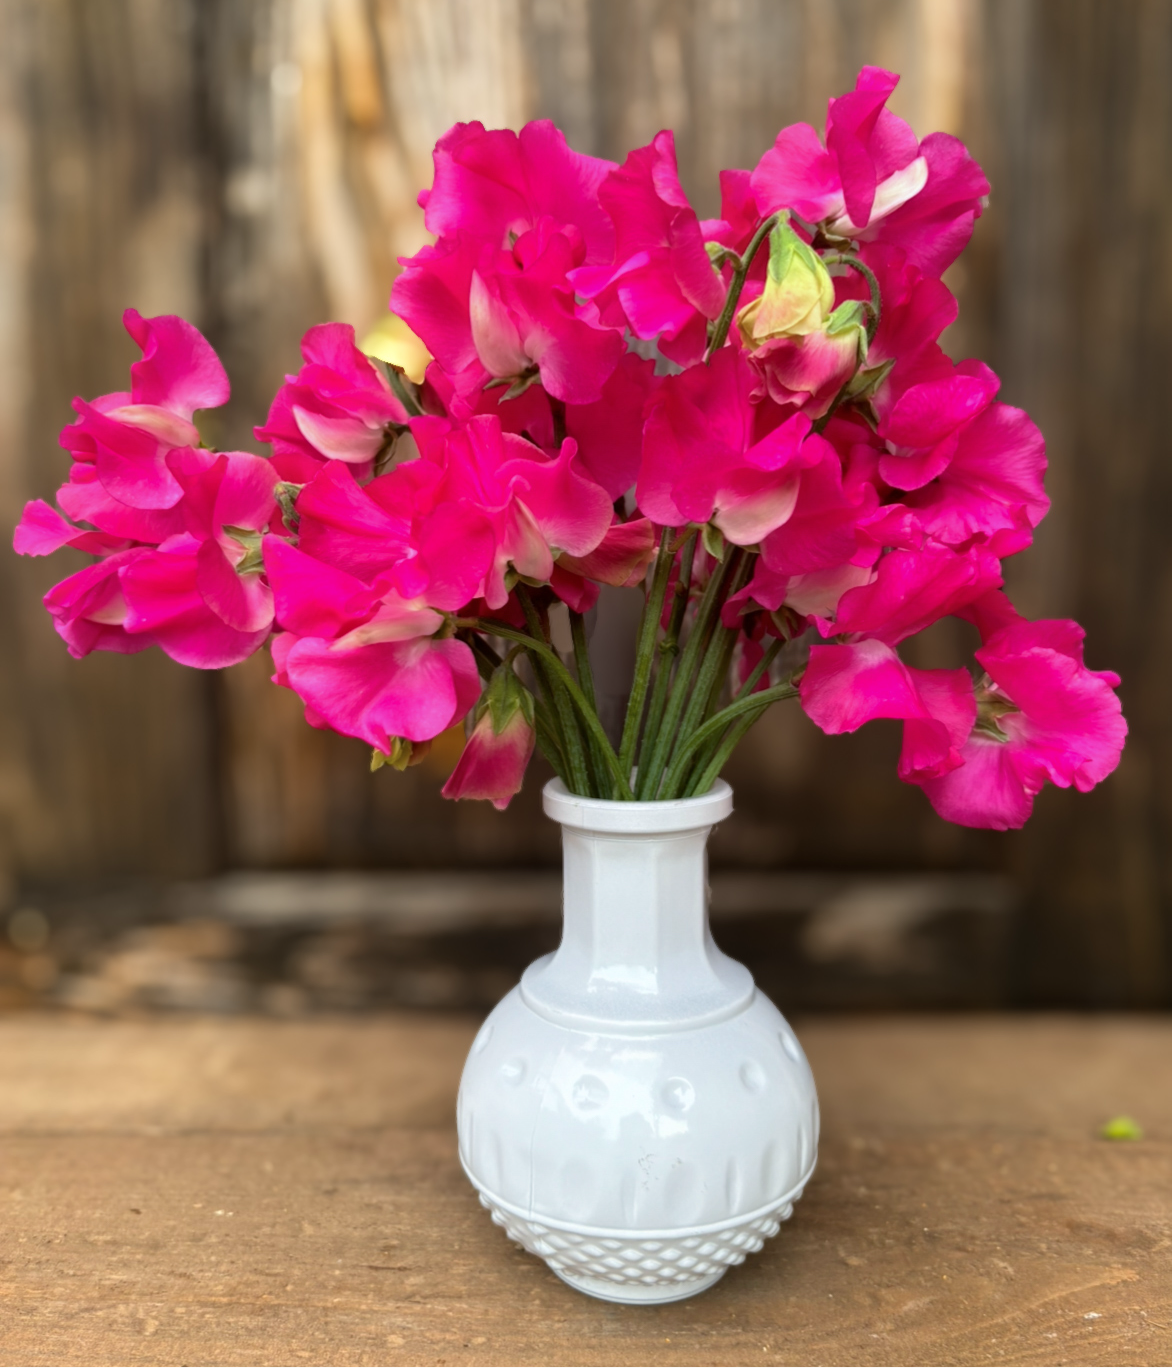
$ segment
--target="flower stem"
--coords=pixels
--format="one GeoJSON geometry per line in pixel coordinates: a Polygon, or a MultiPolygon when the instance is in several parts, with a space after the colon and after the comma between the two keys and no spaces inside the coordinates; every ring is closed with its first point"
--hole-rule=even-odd
{"type": "Polygon", "coordinates": [[[732,562],[732,558],[713,568],[699,605],[696,620],[682,653],[661,723],[654,735],[647,738],[652,748],[646,768],[641,764],[638,778],[637,795],[640,800],[654,801],[658,794],[660,783],[694,674],[710,641],[714,616],[724,598],[723,591],[732,562]]]}
{"type": "Polygon", "coordinates": [[[635,670],[620,743],[618,759],[623,775],[629,779],[638,741],[651,670],[654,662],[655,646],[667,586],[674,557],[672,546],[675,528],[665,527],[661,529],[661,539],[651,587],[644,604],[637,643],[635,670]]]}
{"type": "MultiPolygon", "coordinates": [[[[671,768],[664,781],[664,788],[678,784],[683,772],[699,749],[714,738],[720,736],[729,725],[747,713],[756,714],[758,709],[762,712],[775,701],[797,696],[798,691],[789,680],[760,692],[734,701],[701,726],[685,743],[673,760],[671,768]]],[[[727,754],[721,761],[721,766],[727,758],[727,754]]],[[[711,763],[704,772],[711,769],[711,763]]]]}
{"type": "Polygon", "coordinates": [[[589,705],[580,688],[555,651],[545,642],[505,624],[482,618],[478,623],[479,629],[489,634],[520,642],[532,656],[537,656],[567,692],[589,732],[597,741],[604,760],[616,781],[619,800],[633,801],[634,797],[626,776],[594,710],[589,705]]]}
{"type": "MultiPolygon", "coordinates": [[[[725,628],[719,616],[723,602],[740,588],[748,577],[751,561],[749,554],[737,549],[723,568],[723,581],[696,677],[676,731],[675,749],[679,748],[709,713],[709,705],[718,700],[740,628],[725,628]]],[[[664,801],[678,796],[674,787],[663,786],[658,796],[664,801]]]]}
{"type": "MultiPolygon", "coordinates": [[[[569,616],[575,666],[579,685],[591,709],[597,714],[597,705],[585,631],[584,615],[570,608],[569,616]]],[[[592,734],[588,733],[587,740],[596,787],[600,795],[612,786],[604,758],[599,751],[592,734]]]]}
{"type": "Polygon", "coordinates": [[[725,342],[750,268],[757,252],[777,222],[779,215],[773,214],[759,224],[743,254],[737,261],[724,305],[715,325],[712,336],[704,356],[704,363],[709,362],[714,354],[725,342]]]}
{"type": "Polygon", "coordinates": [[[565,755],[574,792],[586,796],[596,796],[588,770],[582,737],[570,701],[559,677],[547,667],[550,659],[557,659],[566,677],[570,677],[560,659],[548,644],[544,623],[524,586],[517,585],[517,595],[524,611],[531,638],[540,638],[548,654],[542,658],[544,682],[558,717],[565,755]]]}
{"type": "Polygon", "coordinates": [[[695,552],[698,542],[698,533],[692,533],[684,545],[667,631],[656,649],[655,681],[653,686],[639,753],[641,764],[643,749],[652,744],[660,729],[675,662],[679,654],[678,641],[689,597],[695,552]]]}

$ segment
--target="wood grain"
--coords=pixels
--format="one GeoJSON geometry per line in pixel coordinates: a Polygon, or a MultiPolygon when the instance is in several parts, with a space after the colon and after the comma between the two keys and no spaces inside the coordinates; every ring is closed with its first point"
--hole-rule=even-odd
{"type": "MultiPolygon", "coordinates": [[[[431,141],[454,119],[481,117],[492,126],[549,114],[581,150],[615,158],[665,124],[677,126],[682,178],[702,213],[715,213],[718,168],[753,163],[783,122],[823,119],[825,99],[871,60],[906,74],[892,105],[919,126],[963,133],[992,175],[994,195],[965,262],[949,274],[963,306],[952,350],[985,358],[1004,376],[1003,398],[1028,408],[1047,432],[1054,513],[1009,578],[1031,615],[1075,615],[1088,626],[1091,665],[1119,669],[1133,738],[1120,772],[1092,796],[1046,791],[1027,832],[1002,837],[950,828],[893,775],[898,731],[886,723],[849,738],[824,738],[793,709],[776,708],[729,767],[740,810],[713,850],[729,866],[987,869],[1013,875],[1027,894],[1016,986],[1023,1001],[1152,1004],[1168,1001],[1172,728],[1165,685],[1172,672],[1172,574],[1166,532],[1172,498],[1165,448],[1165,377],[1172,359],[1172,119],[1172,5],[1155,0],[673,0],[99,0],[6,0],[0,111],[0,498],[10,523],[25,498],[50,493],[67,464],[54,442],[73,396],[117,388],[133,351],[117,326],[122,307],[185,312],[208,329],[233,374],[233,402],[206,422],[209,441],[244,448],[311,321],[341,317],[363,332],[381,319],[398,257],[424,241],[414,194],[427,179],[431,141]]],[[[56,561],[0,565],[0,619],[12,644],[0,673],[0,875],[22,886],[147,873],[167,878],[226,867],[553,864],[557,840],[538,815],[539,774],[505,816],[438,799],[438,768],[369,775],[360,744],[306,730],[294,700],[273,695],[263,660],[205,679],[157,657],[69,661],[36,601],[59,572],[56,561]]],[[[957,665],[969,643],[961,626],[947,624],[910,649],[916,665],[957,665]]]]}
{"type": "Polygon", "coordinates": [[[452,1121],[457,1075],[475,1023],[464,1019],[396,1017],[364,1021],[87,1023],[34,1018],[0,1023],[0,1084],[7,1103],[0,1125],[0,1293],[4,1308],[2,1363],[805,1364],[1166,1364],[1172,1351],[1172,1049],[1172,1028],[1165,1020],[1041,1018],[814,1019],[799,1027],[823,1098],[824,1134],[819,1168],[793,1219],[767,1247],[698,1300],[660,1308],[603,1305],[571,1291],[491,1224],[458,1167],[452,1121]],[[1146,1124],[1147,1139],[1118,1145],[1095,1138],[1099,1123],[1128,1109],[1146,1124]]]}

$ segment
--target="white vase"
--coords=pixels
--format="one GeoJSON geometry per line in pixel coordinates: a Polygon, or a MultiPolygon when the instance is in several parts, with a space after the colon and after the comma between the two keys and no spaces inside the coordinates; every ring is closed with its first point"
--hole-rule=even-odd
{"type": "Polygon", "coordinates": [[[564,827],[564,932],[559,950],[536,961],[484,1022],[465,1065],[457,1104],[462,1165],[496,1222],[569,1284],[591,1295],[618,1302],[660,1303],[685,1298],[706,1289],[776,1232],[810,1177],[816,1156],[820,1114],[807,1060],[785,1018],[755,987],[748,970],[719,951],[709,931],[706,844],[711,828],[732,811],[732,790],[721,780],[703,797],[666,802],[623,803],[577,797],[555,779],[544,790],[545,812],[564,827]]]}

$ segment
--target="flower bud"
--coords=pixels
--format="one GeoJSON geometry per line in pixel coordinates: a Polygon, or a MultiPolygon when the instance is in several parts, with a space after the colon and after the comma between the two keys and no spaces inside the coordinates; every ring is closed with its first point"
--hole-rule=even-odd
{"type": "Polygon", "coordinates": [[[736,319],[745,348],[751,351],[765,343],[784,337],[802,337],[821,329],[834,307],[834,287],[830,275],[818,254],[802,240],[783,217],[770,233],[770,251],[766,283],[762,294],[743,308],[736,319]]]}
{"type": "Polygon", "coordinates": [[[535,744],[533,700],[508,663],[494,672],[475,712],[475,724],[456,767],[442,790],[442,796],[451,799],[483,799],[491,801],[498,810],[503,810],[519,790],[535,744]]]}

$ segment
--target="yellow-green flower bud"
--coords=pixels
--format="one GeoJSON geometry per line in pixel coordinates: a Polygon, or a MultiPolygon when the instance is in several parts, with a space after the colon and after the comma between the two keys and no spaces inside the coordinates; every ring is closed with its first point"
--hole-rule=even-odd
{"type": "Polygon", "coordinates": [[[763,293],[743,308],[737,316],[737,324],[746,347],[751,350],[778,338],[806,336],[821,329],[834,308],[834,286],[828,271],[816,252],[800,238],[785,219],[780,219],[771,232],[768,271],[763,293]]]}

